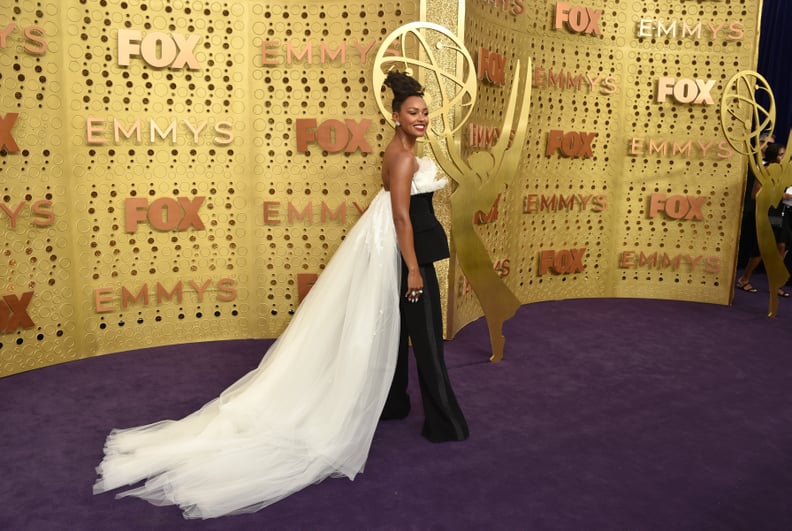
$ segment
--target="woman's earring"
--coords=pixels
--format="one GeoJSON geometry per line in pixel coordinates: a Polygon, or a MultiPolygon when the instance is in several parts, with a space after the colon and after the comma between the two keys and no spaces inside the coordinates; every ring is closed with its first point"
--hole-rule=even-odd
{"type": "Polygon", "coordinates": [[[399,127],[400,126],[400,122],[396,121],[395,123],[395,127],[399,127]]]}

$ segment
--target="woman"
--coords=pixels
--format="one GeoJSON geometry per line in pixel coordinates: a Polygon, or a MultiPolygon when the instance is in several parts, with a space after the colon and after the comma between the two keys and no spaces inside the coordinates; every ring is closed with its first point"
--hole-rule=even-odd
{"type": "MultiPolygon", "coordinates": [[[[400,250],[409,270],[416,262],[409,219],[404,217],[405,203],[409,209],[409,197],[403,194],[412,185],[414,191],[428,192],[445,185],[435,180],[435,168],[418,162],[412,152],[416,138],[426,133],[425,110],[423,122],[400,128],[386,150],[382,171],[383,188],[345,239],[279,339],[271,346],[260,365],[196,412],[178,421],[167,420],[146,426],[112,431],[105,444],[105,457],[97,468],[100,478],[94,486],[94,494],[146,480],[144,485],[117,495],[141,497],[157,505],[179,505],[187,518],[212,518],[228,514],[254,512],[330,475],[352,478],[363,469],[375,429],[387,395],[395,367],[399,337],[399,296],[400,250]]],[[[402,291],[411,302],[421,300],[423,277],[411,272],[402,291]]],[[[388,77],[396,100],[414,96],[414,86],[404,95],[406,75],[394,73],[388,77]]],[[[408,115],[394,111],[394,119],[407,121],[408,115]]]]}
{"type": "MultiPolygon", "coordinates": [[[[786,238],[786,244],[784,256],[785,264],[788,270],[792,275],[792,267],[790,264],[790,260],[789,249],[792,244],[792,186],[790,186],[785,189],[782,200],[783,227],[786,238]]],[[[792,285],[792,277],[790,277],[786,284],[788,286],[792,285]]]]}
{"type": "Polygon", "coordinates": [[[384,154],[383,177],[385,188],[391,191],[391,201],[398,241],[402,256],[402,284],[407,286],[406,299],[400,303],[401,334],[395,374],[382,416],[383,419],[399,419],[407,416],[411,408],[408,386],[408,344],[412,344],[416,362],[424,414],[422,436],[433,442],[461,441],[468,438],[468,426],[451,386],[444,360],[441,305],[439,287],[433,263],[449,257],[448,242],[443,228],[435,216],[432,203],[433,190],[421,190],[415,185],[419,180],[413,176],[426,172],[433,175],[435,171],[434,164],[430,159],[416,159],[414,153],[416,139],[424,135],[428,124],[428,112],[421,85],[411,77],[391,73],[385,82],[394,90],[393,113],[396,131],[384,154]]]}
{"type": "MultiPolygon", "coordinates": [[[[761,262],[762,258],[759,252],[759,245],[756,238],[755,209],[756,196],[761,188],[761,183],[749,171],[749,186],[751,191],[750,198],[750,211],[746,200],[746,214],[750,223],[747,229],[743,227],[744,233],[747,237],[746,241],[750,242],[751,254],[742,275],[737,279],[737,288],[747,292],[754,293],[759,292],[750,282],[751,275],[761,262]]],[[[786,210],[784,204],[780,204],[776,207],[771,207],[768,214],[779,253],[783,259],[786,253],[787,242],[792,238],[792,227],[789,222],[784,220],[786,210]]],[[[782,144],[773,142],[772,138],[763,151],[764,165],[780,163],[785,154],[785,148],[782,144]]],[[[779,288],[778,297],[790,298],[790,293],[779,288]]],[[[782,199],[786,200],[788,195],[785,191],[782,199]]]]}

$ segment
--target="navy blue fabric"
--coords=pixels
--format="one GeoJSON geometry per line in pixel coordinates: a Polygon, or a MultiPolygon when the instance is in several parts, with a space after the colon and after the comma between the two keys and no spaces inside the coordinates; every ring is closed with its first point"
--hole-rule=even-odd
{"type": "MultiPolygon", "coordinates": [[[[792,3],[788,0],[764,0],[762,14],[758,64],[757,71],[766,78],[772,89],[776,100],[777,112],[775,131],[776,141],[786,144],[792,122],[792,69],[789,64],[792,59],[792,40],[787,33],[789,22],[792,18],[792,3]]],[[[760,103],[767,104],[767,99],[759,97],[760,103]]]]}

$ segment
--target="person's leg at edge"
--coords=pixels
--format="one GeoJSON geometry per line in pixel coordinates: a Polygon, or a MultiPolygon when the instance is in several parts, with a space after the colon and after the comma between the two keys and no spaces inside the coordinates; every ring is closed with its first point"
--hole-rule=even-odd
{"type": "Polygon", "coordinates": [[[751,256],[748,261],[742,275],[737,279],[737,287],[742,290],[752,292],[758,291],[750,284],[750,278],[753,272],[760,263],[762,259],[761,256],[751,256]]]}

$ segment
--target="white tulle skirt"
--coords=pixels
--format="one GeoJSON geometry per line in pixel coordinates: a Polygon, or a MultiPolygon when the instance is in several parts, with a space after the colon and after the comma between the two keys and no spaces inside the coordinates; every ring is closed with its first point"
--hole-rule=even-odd
{"type": "Polygon", "coordinates": [[[303,488],[333,475],[351,478],[362,471],[394,371],[399,334],[398,291],[400,261],[388,192],[382,190],[347,236],[298,309],[283,335],[269,348],[260,365],[199,410],[178,421],[167,420],[136,428],[112,430],[106,441],[104,459],[96,469],[100,477],[93,488],[96,494],[146,480],[143,485],[117,495],[141,497],[156,505],[179,505],[187,518],[211,518],[230,514],[256,511],[303,488]]]}

